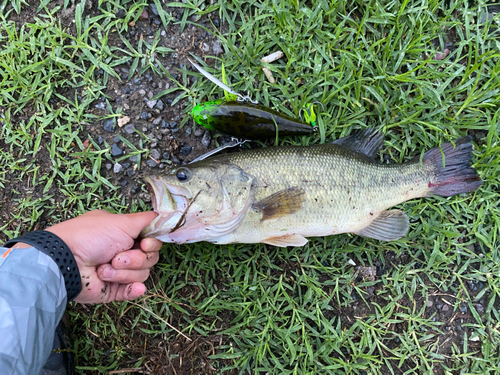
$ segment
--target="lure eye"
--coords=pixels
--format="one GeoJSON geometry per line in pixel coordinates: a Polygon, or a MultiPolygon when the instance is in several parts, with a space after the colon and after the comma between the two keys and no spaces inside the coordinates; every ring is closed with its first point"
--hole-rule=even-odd
{"type": "Polygon", "coordinates": [[[181,168],[176,172],[176,176],[179,181],[181,182],[185,182],[189,180],[191,176],[191,172],[187,169],[185,168],[181,168]]]}

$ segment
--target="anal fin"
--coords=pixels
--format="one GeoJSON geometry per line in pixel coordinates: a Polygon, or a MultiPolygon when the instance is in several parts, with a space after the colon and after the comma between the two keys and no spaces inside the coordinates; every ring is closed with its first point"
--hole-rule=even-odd
{"type": "Polygon", "coordinates": [[[409,226],[409,220],[407,216],[403,211],[396,209],[382,212],[379,216],[366,227],[356,233],[362,236],[385,241],[393,241],[402,238],[407,233],[409,226]]]}
{"type": "Polygon", "coordinates": [[[280,247],[295,246],[296,246],[300,247],[305,245],[308,241],[306,238],[301,235],[287,235],[283,236],[273,237],[260,241],[263,243],[280,247]]]}

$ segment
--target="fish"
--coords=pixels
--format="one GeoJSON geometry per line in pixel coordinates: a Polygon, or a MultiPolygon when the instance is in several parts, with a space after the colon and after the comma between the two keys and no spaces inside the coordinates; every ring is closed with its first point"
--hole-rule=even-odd
{"type": "Polygon", "coordinates": [[[392,207],[415,198],[438,196],[446,197],[471,192],[480,187],[482,182],[478,174],[470,165],[473,149],[469,136],[435,147],[403,164],[386,164],[377,162],[375,158],[384,141],[383,134],[370,127],[357,133],[327,144],[304,146],[277,146],[219,155],[182,166],[174,166],[161,175],[148,176],[143,178],[150,188],[154,210],[159,214],[142,233],[142,237],[153,237],[167,243],[181,244],[205,241],[217,244],[244,243],[262,243],[281,247],[306,245],[308,237],[320,237],[345,233],[349,233],[384,241],[393,241],[405,236],[409,228],[409,218],[402,210],[392,207]]]}

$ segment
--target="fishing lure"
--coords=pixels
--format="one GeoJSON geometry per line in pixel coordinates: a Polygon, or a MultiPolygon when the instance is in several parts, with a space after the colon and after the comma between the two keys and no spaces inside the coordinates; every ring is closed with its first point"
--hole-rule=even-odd
{"type": "Polygon", "coordinates": [[[279,136],[307,135],[314,132],[314,128],[310,125],[301,122],[262,105],[237,101],[227,101],[220,99],[213,101],[207,102],[197,105],[192,112],[193,119],[199,124],[210,130],[215,131],[240,138],[253,140],[275,138],[277,131],[279,136]]]}

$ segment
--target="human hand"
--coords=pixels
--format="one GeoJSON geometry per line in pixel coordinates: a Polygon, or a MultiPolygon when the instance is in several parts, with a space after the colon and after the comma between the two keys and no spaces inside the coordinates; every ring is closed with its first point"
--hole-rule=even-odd
{"type": "Polygon", "coordinates": [[[143,282],[149,277],[149,270],[159,259],[158,251],[161,247],[161,241],[151,238],[144,238],[140,242],[135,241],[141,230],[151,223],[157,214],[152,211],[132,214],[113,214],[101,210],[89,212],[70,220],[55,225],[46,229],[60,237],[68,246],[72,252],[77,263],[81,277],[82,291],[74,301],[82,303],[104,303],[116,300],[133,300],[145,293],[146,288],[143,282]]]}

